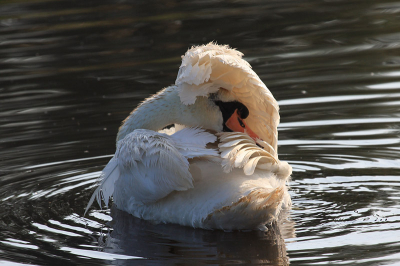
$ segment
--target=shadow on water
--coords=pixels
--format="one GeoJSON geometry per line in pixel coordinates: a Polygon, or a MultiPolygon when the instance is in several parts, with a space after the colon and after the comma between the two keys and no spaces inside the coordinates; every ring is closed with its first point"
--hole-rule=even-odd
{"type": "Polygon", "coordinates": [[[0,2],[0,264],[72,265],[131,264],[259,264],[300,265],[321,264],[362,265],[394,265],[400,261],[399,245],[400,225],[400,139],[400,39],[398,18],[400,7],[399,1],[217,1],[54,1],[50,0],[16,1],[8,0],[0,2]],[[268,233],[205,231],[171,225],[155,224],[139,220],[115,210],[92,210],[86,218],[82,216],[97,177],[115,150],[115,137],[120,123],[143,99],[174,82],[180,63],[180,57],[192,44],[203,44],[212,41],[229,44],[242,52],[280,104],[281,123],[279,127],[279,157],[294,166],[291,187],[293,205],[289,220],[283,219],[283,225],[273,225],[268,233]]]}

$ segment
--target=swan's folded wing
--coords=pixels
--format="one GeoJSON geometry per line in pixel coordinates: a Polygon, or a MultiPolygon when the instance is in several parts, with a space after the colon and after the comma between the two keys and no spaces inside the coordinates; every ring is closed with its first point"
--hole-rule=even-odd
{"type": "Polygon", "coordinates": [[[176,133],[171,136],[149,130],[139,129],[129,134],[117,143],[117,150],[113,158],[103,171],[100,183],[93,195],[86,210],[88,209],[95,199],[100,203],[101,197],[107,205],[110,196],[114,196],[114,200],[117,204],[124,204],[128,202],[136,204],[144,204],[156,201],[168,195],[173,191],[180,191],[189,189],[193,187],[193,180],[189,170],[189,165],[188,158],[218,155],[217,151],[205,148],[206,144],[216,140],[214,136],[200,129],[185,129],[176,133]]]}

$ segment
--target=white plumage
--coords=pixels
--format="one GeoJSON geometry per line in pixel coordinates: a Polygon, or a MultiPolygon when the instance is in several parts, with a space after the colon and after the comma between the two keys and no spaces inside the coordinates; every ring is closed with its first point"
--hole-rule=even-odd
{"type": "Polygon", "coordinates": [[[226,45],[216,45],[211,43],[205,46],[194,47],[187,52],[183,58],[181,66],[175,83],[178,87],[180,97],[183,104],[193,104],[198,96],[206,96],[210,93],[214,93],[223,87],[226,91],[225,94],[229,95],[230,99],[242,102],[249,110],[253,115],[248,118],[248,123],[259,136],[265,141],[270,144],[275,151],[277,150],[277,128],[280,119],[279,114],[279,108],[278,104],[271,93],[257,75],[251,68],[250,64],[242,59],[243,53],[230,48],[226,45]]]}
{"type": "Polygon", "coordinates": [[[96,198],[99,204],[101,197],[107,205],[111,195],[117,207],[137,217],[145,219],[211,229],[216,228],[229,230],[263,228],[265,224],[276,219],[282,207],[289,207],[291,203],[286,184],[291,172],[291,167],[278,159],[277,148],[277,126],[279,122],[278,104],[271,93],[245,60],[241,59],[243,54],[231,48],[210,43],[204,46],[193,47],[183,57],[175,85],[166,88],[137,107],[124,122],[118,133],[116,153],[102,172],[99,185],[89,202],[87,210],[96,198]],[[170,123],[176,126],[168,130],[161,130],[170,123]],[[240,132],[226,132],[228,129],[240,132]]]}

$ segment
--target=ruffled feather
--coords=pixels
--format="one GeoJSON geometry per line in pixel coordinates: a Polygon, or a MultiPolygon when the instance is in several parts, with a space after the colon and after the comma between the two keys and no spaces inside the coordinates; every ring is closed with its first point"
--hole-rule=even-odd
{"type": "Polygon", "coordinates": [[[285,162],[280,162],[271,146],[270,152],[268,149],[264,149],[259,146],[265,144],[260,140],[256,142],[246,134],[237,132],[228,132],[218,133],[220,142],[218,146],[221,153],[223,171],[228,173],[234,168],[243,168],[245,175],[252,175],[256,169],[272,171],[274,173],[280,178],[286,180],[290,175],[292,171],[291,167],[285,162]]]}
{"type": "Polygon", "coordinates": [[[111,195],[122,209],[124,205],[133,203],[138,204],[143,204],[156,201],[168,195],[173,191],[183,191],[193,187],[193,181],[192,176],[189,171],[189,164],[188,159],[199,157],[203,157],[207,158],[220,155],[216,150],[206,148],[207,143],[216,142],[216,137],[200,128],[185,128],[170,136],[170,135],[143,129],[138,129],[129,134],[117,143],[117,150],[115,154],[103,171],[100,177],[100,182],[98,187],[93,194],[86,209],[85,214],[96,198],[101,207],[101,199],[108,205],[111,195]],[[116,186],[123,187],[117,192],[114,191],[116,186]]]}
{"type": "Polygon", "coordinates": [[[242,59],[242,53],[225,45],[218,45],[214,43],[210,43],[206,45],[193,47],[182,57],[182,63],[175,83],[178,87],[180,99],[183,104],[189,105],[195,103],[197,97],[202,96],[206,96],[217,91],[222,88],[228,91],[232,94],[232,98],[242,103],[249,109],[250,115],[246,118],[246,122],[252,129],[267,145],[263,145],[264,148],[275,156],[277,153],[277,140],[278,136],[277,129],[280,120],[278,104],[269,90],[252,69],[249,63],[242,59]]]}

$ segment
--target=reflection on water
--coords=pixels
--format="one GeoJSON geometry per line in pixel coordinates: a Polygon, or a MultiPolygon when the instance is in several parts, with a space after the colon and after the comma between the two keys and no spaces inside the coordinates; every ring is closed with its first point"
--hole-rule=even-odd
{"type": "Polygon", "coordinates": [[[400,245],[397,237],[400,233],[400,147],[399,143],[400,127],[400,36],[398,29],[399,1],[304,1],[300,3],[280,1],[185,1],[156,1],[151,3],[138,1],[54,1],[50,0],[20,1],[9,0],[0,2],[0,264],[71,265],[94,264],[231,264],[309,265],[315,264],[369,265],[395,264],[400,261],[400,245]],[[116,210],[92,211],[83,218],[84,209],[93,189],[93,183],[115,150],[115,136],[120,123],[141,100],[164,87],[174,83],[182,54],[193,44],[202,44],[213,40],[240,49],[281,105],[279,155],[293,166],[291,189],[294,209],[278,224],[273,224],[268,232],[230,232],[208,231],[142,221],[116,210]]]}
{"type": "MultiPolygon", "coordinates": [[[[196,262],[219,264],[228,262],[233,263],[255,264],[288,265],[288,259],[286,251],[286,247],[282,236],[281,229],[283,229],[286,236],[294,236],[293,231],[293,223],[288,222],[284,225],[273,224],[268,232],[255,231],[243,232],[229,232],[194,229],[177,225],[155,224],[135,218],[113,207],[111,214],[113,221],[111,224],[113,231],[107,235],[107,240],[101,239],[104,244],[104,248],[107,252],[118,253],[137,255],[152,261],[162,261],[167,260],[171,263],[198,263],[196,262]]],[[[127,265],[132,261],[126,261],[127,265]]]]}

